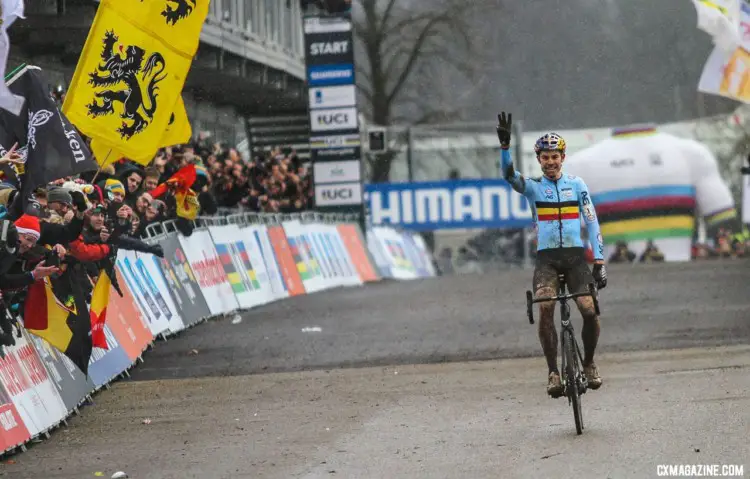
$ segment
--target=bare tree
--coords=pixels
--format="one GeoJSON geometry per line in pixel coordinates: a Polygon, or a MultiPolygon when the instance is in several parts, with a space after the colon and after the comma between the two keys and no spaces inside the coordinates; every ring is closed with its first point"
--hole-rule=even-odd
{"type": "MultiPolygon", "coordinates": [[[[471,86],[470,80],[475,76],[478,62],[469,21],[472,13],[483,1],[445,0],[418,1],[414,0],[359,0],[353,17],[355,37],[358,41],[357,83],[363,100],[362,109],[374,124],[386,126],[398,123],[421,124],[437,121],[455,120],[460,109],[455,92],[451,103],[435,93],[445,89],[445,77],[458,74],[467,80],[463,84],[471,86]]],[[[388,181],[391,164],[398,152],[392,151],[370,159],[371,182],[388,181]]],[[[402,144],[405,138],[396,138],[402,144]]]]}

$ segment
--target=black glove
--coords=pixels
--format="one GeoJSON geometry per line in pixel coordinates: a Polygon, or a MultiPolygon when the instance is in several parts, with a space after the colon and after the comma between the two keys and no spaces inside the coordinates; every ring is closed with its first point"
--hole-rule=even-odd
{"type": "Polygon", "coordinates": [[[607,284],[607,275],[605,266],[602,264],[595,264],[593,268],[593,276],[597,284],[597,289],[604,289],[607,284]]]}
{"type": "Polygon", "coordinates": [[[151,246],[151,251],[150,249],[151,254],[152,254],[160,258],[164,258],[164,252],[162,246],[158,244],[156,244],[151,246]]]}
{"type": "Polygon", "coordinates": [[[85,212],[87,209],[87,205],[85,196],[82,192],[73,190],[75,191],[69,191],[75,207],[79,213],[85,212]]]}
{"type": "Polygon", "coordinates": [[[512,114],[508,113],[506,118],[505,112],[498,115],[497,133],[502,149],[508,149],[510,145],[511,140],[512,120],[512,114]]]}

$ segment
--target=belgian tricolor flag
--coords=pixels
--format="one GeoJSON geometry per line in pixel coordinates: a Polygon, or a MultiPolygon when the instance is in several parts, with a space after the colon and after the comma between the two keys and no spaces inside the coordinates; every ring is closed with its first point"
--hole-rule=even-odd
{"type": "Polygon", "coordinates": [[[27,331],[45,340],[51,345],[63,353],[87,376],[92,349],[91,326],[91,320],[82,293],[72,288],[68,277],[70,273],[66,271],[61,277],[55,279],[45,278],[37,281],[29,288],[24,310],[24,326],[27,331]]]}

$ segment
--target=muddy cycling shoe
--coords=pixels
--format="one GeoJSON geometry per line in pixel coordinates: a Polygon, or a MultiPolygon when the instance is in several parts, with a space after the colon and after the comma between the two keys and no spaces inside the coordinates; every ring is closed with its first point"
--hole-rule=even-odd
{"type": "Polygon", "coordinates": [[[547,393],[553,398],[558,398],[562,396],[563,392],[563,387],[561,381],[560,375],[555,372],[550,372],[548,378],[547,393]]]}
{"type": "Polygon", "coordinates": [[[599,374],[597,366],[593,362],[589,365],[584,367],[584,373],[587,380],[587,387],[594,390],[598,389],[602,384],[602,379],[599,374]]]}

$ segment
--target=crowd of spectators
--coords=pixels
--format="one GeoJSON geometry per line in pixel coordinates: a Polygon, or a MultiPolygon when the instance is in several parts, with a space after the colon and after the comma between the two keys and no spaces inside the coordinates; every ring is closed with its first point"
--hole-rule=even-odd
{"type": "MultiPolygon", "coordinates": [[[[311,179],[306,167],[294,150],[277,148],[262,154],[256,154],[247,160],[243,159],[236,148],[210,142],[205,136],[187,144],[161,149],[151,163],[144,167],[123,158],[95,173],[85,174],[77,181],[90,182],[106,193],[123,194],[125,203],[132,209],[130,217],[134,225],[133,234],[141,237],[149,224],[170,219],[179,219],[180,213],[168,189],[161,185],[170,185],[187,167],[194,168],[194,181],[190,180],[187,186],[196,193],[199,214],[208,216],[216,214],[222,208],[264,213],[290,213],[304,211],[312,207],[311,179]]],[[[66,180],[59,180],[63,187],[66,180]]]]}
{"type": "MultiPolygon", "coordinates": [[[[172,146],[159,150],[149,165],[139,165],[123,157],[98,170],[56,180],[49,184],[36,187],[28,201],[20,201],[22,185],[18,185],[22,157],[13,148],[0,159],[0,164],[7,168],[0,173],[0,357],[4,346],[15,344],[13,321],[17,315],[23,316],[29,288],[43,278],[50,277],[56,297],[68,298],[65,305],[85,312],[92,297],[93,288],[103,271],[107,272],[117,290],[116,275],[112,274],[118,249],[146,252],[163,258],[162,247],[144,242],[149,225],[171,219],[184,235],[191,235],[196,216],[222,213],[222,208],[238,211],[265,213],[290,213],[304,211],[312,206],[311,178],[303,161],[294,150],[278,148],[244,159],[236,148],[212,141],[207,135],[202,134],[187,144],[172,146]]],[[[62,102],[65,92],[54,91],[53,96],[62,102]]]]}

